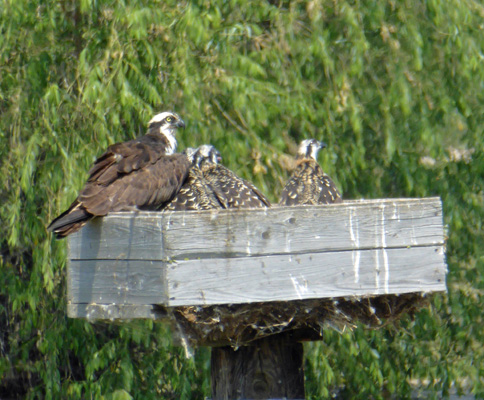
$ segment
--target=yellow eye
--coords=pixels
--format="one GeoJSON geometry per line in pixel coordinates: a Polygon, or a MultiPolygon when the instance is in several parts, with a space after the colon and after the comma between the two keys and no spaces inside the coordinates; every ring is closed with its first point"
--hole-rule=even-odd
{"type": "Polygon", "coordinates": [[[173,117],[167,117],[166,120],[167,122],[171,123],[173,121],[173,117]]]}

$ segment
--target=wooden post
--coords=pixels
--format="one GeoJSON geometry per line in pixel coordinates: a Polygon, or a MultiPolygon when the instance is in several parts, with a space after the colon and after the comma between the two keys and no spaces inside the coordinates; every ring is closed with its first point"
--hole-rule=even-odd
{"type": "Polygon", "coordinates": [[[286,335],[278,335],[259,340],[235,350],[229,346],[212,348],[211,357],[211,368],[212,400],[259,399],[305,399],[303,364],[303,344],[293,341],[286,335]]]}

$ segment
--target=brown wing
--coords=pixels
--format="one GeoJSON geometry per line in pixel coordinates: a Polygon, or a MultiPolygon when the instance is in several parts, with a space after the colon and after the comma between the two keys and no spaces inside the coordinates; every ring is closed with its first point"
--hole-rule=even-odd
{"type": "Polygon", "coordinates": [[[162,209],[169,211],[192,210],[204,210],[226,208],[228,207],[222,195],[221,197],[206,180],[198,167],[194,166],[190,170],[188,177],[180,190],[171,201],[163,206],[162,209]]]}
{"type": "Polygon", "coordinates": [[[323,173],[323,175],[318,177],[321,179],[319,180],[320,184],[320,192],[318,202],[318,204],[323,204],[342,203],[342,197],[339,191],[334,183],[331,178],[327,175],[323,173]]]}
{"type": "Polygon", "coordinates": [[[96,182],[99,184],[107,185],[121,176],[143,168],[148,165],[156,163],[160,158],[165,155],[165,144],[155,141],[149,136],[145,136],[141,138],[122,143],[119,143],[109,146],[105,153],[100,156],[95,162],[89,171],[89,177],[88,182],[96,182]]]}
{"type": "Polygon", "coordinates": [[[270,207],[271,205],[268,199],[251,183],[239,177],[230,170],[223,166],[218,164],[212,164],[202,169],[204,176],[213,187],[218,189],[225,198],[228,204],[229,208],[257,208],[270,207]]]}
{"type": "Polygon", "coordinates": [[[51,222],[46,230],[55,232],[57,238],[61,238],[66,236],[77,231],[83,227],[89,220],[93,218],[93,215],[87,212],[82,206],[80,202],[76,199],[67,210],[60,215],[51,222]]]}
{"type": "Polygon", "coordinates": [[[78,230],[90,219],[96,216],[103,216],[110,212],[117,211],[127,211],[135,209],[146,210],[153,210],[158,208],[162,203],[170,200],[180,189],[188,174],[190,163],[186,156],[181,154],[165,155],[164,145],[159,143],[146,136],[140,139],[110,146],[106,152],[98,158],[89,172],[89,179],[77,198],[68,210],[52,221],[47,229],[56,233],[57,237],[63,237],[78,230]]]}
{"type": "Polygon", "coordinates": [[[304,160],[298,164],[295,171],[288,181],[281,194],[279,204],[283,206],[328,204],[342,202],[341,196],[333,181],[325,174],[319,164],[313,160],[304,160]]]}
{"type": "Polygon", "coordinates": [[[134,156],[131,163],[125,163],[120,172],[117,165],[113,164],[95,180],[89,180],[84,188],[80,193],[78,200],[89,213],[98,216],[102,216],[114,211],[126,211],[135,209],[146,210],[153,210],[158,208],[162,203],[170,200],[180,189],[188,174],[190,163],[184,154],[174,154],[169,156],[161,155],[154,161],[140,163],[134,156]]]}

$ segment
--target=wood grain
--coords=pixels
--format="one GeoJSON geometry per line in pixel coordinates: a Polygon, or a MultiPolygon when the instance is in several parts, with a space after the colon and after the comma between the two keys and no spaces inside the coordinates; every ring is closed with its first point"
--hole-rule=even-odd
{"type": "Polygon", "coordinates": [[[256,341],[250,345],[235,350],[230,347],[212,347],[211,356],[212,400],[239,399],[304,399],[303,345],[282,335],[256,341]]]}
{"type": "Polygon", "coordinates": [[[157,261],[138,260],[134,261],[122,260],[71,260],[68,271],[68,299],[71,303],[122,304],[131,304],[135,305],[146,304],[163,304],[167,300],[165,270],[164,263],[157,261]]]}
{"type": "MultiPolygon", "coordinates": [[[[334,205],[287,207],[262,210],[226,210],[156,213],[152,212],[118,213],[91,222],[79,232],[69,236],[68,285],[68,300],[71,305],[130,305],[137,306],[159,304],[169,307],[176,306],[226,304],[407,293],[445,291],[446,266],[441,202],[439,198],[393,199],[352,201],[334,205]]],[[[139,317],[147,318],[144,310],[139,317]]]]}
{"type": "Polygon", "coordinates": [[[413,248],[331,252],[290,255],[280,255],[245,258],[211,259],[209,263],[205,260],[189,260],[170,263],[167,269],[168,292],[169,296],[167,306],[262,302],[268,301],[339,297],[441,291],[445,290],[445,270],[442,247],[434,246],[413,248]]]}
{"type": "Polygon", "coordinates": [[[150,305],[129,305],[107,304],[67,304],[67,311],[68,317],[75,318],[84,318],[90,320],[119,320],[140,318],[157,320],[168,319],[167,314],[161,308],[150,305]]]}
{"type": "Polygon", "coordinates": [[[146,260],[173,259],[188,259],[304,253],[310,251],[329,251],[443,244],[442,214],[441,201],[437,198],[423,199],[398,199],[370,200],[331,205],[287,207],[277,207],[270,209],[193,211],[158,213],[149,212],[129,213],[115,213],[88,225],[69,237],[70,259],[117,259],[121,258],[146,260]]]}

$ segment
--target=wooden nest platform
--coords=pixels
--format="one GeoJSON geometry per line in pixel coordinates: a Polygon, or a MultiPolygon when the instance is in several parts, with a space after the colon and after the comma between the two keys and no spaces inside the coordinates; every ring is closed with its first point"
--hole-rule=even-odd
{"type": "Polygon", "coordinates": [[[212,396],[214,400],[248,398],[258,399],[277,398],[304,399],[303,341],[320,340],[326,326],[342,329],[361,323],[370,328],[378,328],[397,321],[405,314],[412,314],[426,303],[429,293],[446,290],[445,245],[441,202],[439,198],[348,201],[340,204],[320,206],[277,207],[269,209],[192,211],[159,213],[151,212],[116,213],[92,221],[68,239],[69,249],[67,291],[69,317],[96,320],[122,321],[135,318],[165,319],[172,323],[188,355],[190,347],[206,345],[211,346],[212,396]]]}
{"type": "Polygon", "coordinates": [[[445,279],[446,272],[442,206],[439,198],[393,199],[354,201],[322,206],[275,207],[270,209],[194,211],[165,213],[143,212],[116,213],[93,221],[69,237],[68,284],[68,316],[77,318],[119,320],[138,318],[162,319],[167,317],[165,310],[170,310],[187,337],[194,343],[227,343],[237,346],[283,331],[313,331],[318,337],[324,325],[351,326],[360,321],[369,326],[377,327],[386,321],[394,321],[404,313],[411,312],[424,301],[424,294],[446,290],[445,279]]]}
{"type": "Polygon", "coordinates": [[[358,322],[372,329],[377,329],[396,322],[405,315],[411,315],[429,303],[429,297],[417,292],[398,295],[384,295],[375,297],[359,298],[319,299],[299,300],[288,302],[271,302],[231,305],[193,306],[177,307],[171,310],[175,322],[178,335],[183,337],[191,346],[230,346],[236,349],[256,340],[283,333],[290,334],[295,341],[321,340],[323,335],[323,330],[329,327],[339,330],[355,327],[358,322]]]}

